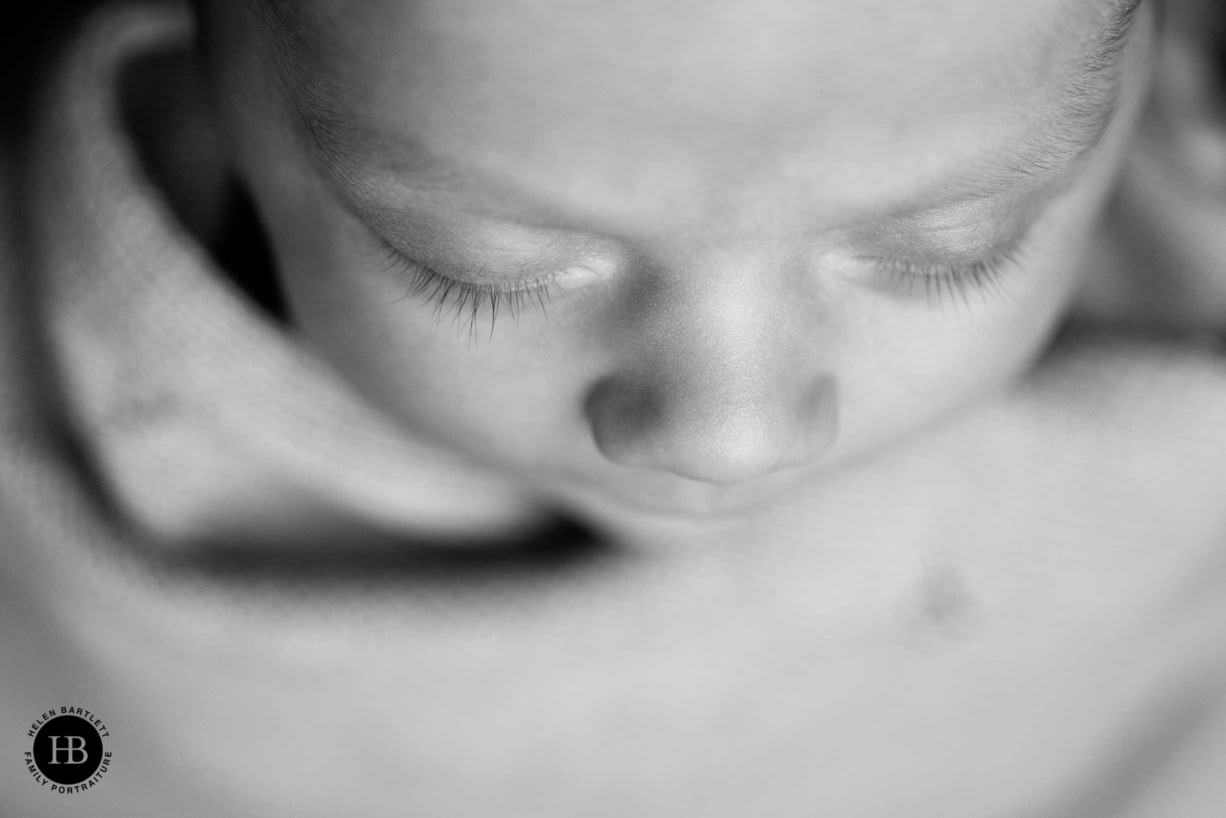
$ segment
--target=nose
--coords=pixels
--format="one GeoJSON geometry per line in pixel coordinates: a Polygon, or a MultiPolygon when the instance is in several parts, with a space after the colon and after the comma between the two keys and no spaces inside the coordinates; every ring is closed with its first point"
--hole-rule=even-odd
{"type": "Polygon", "coordinates": [[[588,401],[588,412],[596,444],[607,458],[622,465],[664,470],[692,480],[725,485],[751,481],[818,458],[833,442],[837,421],[837,396],[833,379],[824,378],[808,385],[801,394],[776,384],[776,391],[760,392],[745,384],[719,384],[730,375],[724,368],[705,377],[679,382],[614,377],[599,384],[588,401]]]}
{"type": "Polygon", "coordinates": [[[585,409],[597,448],[609,459],[621,465],[667,471],[692,480],[725,485],[751,481],[783,469],[816,460],[835,443],[838,417],[838,393],[836,377],[816,363],[807,339],[797,338],[797,324],[749,306],[753,301],[735,297],[723,304],[710,293],[678,309],[660,305],[660,321],[642,321],[637,329],[638,353],[618,370],[597,381],[588,394],[585,409]]]}

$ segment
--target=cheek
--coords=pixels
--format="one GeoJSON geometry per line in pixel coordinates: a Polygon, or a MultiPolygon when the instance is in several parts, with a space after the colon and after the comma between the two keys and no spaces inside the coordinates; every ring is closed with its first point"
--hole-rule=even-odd
{"type": "Polygon", "coordinates": [[[906,310],[880,301],[850,307],[856,325],[841,367],[847,422],[841,444],[849,448],[864,446],[937,417],[961,403],[1001,388],[1021,375],[1038,356],[1081,285],[1097,221],[1112,186],[1135,110],[1124,110],[1075,185],[1054,202],[1036,227],[1022,266],[1007,281],[1003,297],[971,295],[968,304],[947,302],[943,309],[931,310],[923,305],[906,310]]]}
{"type": "Polygon", "coordinates": [[[268,223],[294,322],[320,354],[361,391],[423,439],[500,466],[538,462],[545,448],[592,446],[581,414],[584,385],[596,379],[601,367],[600,354],[586,329],[591,317],[556,298],[547,316],[534,307],[525,307],[517,320],[500,316],[491,339],[487,312],[472,333],[449,312],[437,317],[432,305],[406,297],[410,283],[353,217],[333,202],[321,185],[300,174],[289,185],[285,177],[256,191],[268,223]]]}
{"type": "Polygon", "coordinates": [[[873,340],[850,346],[839,367],[844,422],[839,444],[843,454],[863,450],[942,417],[954,409],[1000,389],[1020,376],[1042,348],[1061,309],[1046,293],[1039,293],[1006,309],[980,310],[978,319],[963,306],[959,317],[948,306],[946,315],[865,317],[863,323],[890,322],[889,330],[879,325],[877,334],[862,336],[873,340]]]}
{"type": "Polygon", "coordinates": [[[852,306],[847,349],[840,363],[846,423],[840,444],[848,450],[870,447],[877,442],[933,420],[960,406],[1000,390],[1019,379],[1045,348],[1080,283],[1081,258],[1093,223],[1093,202],[1078,198],[1054,209],[1027,254],[1025,264],[1004,281],[1001,294],[969,292],[965,300],[958,296],[936,303],[890,304],[879,298],[852,306]]]}
{"type": "Polygon", "coordinates": [[[507,445],[527,449],[539,435],[534,429],[552,421],[559,430],[566,410],[556,409],[552,418],[541,411],[544,406],[564,407],[563,384],[576,379],[571,360],[557,354],[564,344],[544,345],[538,332],[525,332],[520,343],[476,344],[471,349],[460,333],[431,325],[429,309],[405,300],[407,284],[392,274],[386,256],[335,201],[290,135],[288,125],[269,113],[281,109],[265,83],[251,80],[262,76],[254,48],[248,48],[226,76],[221,97],[231,131],[232,150],[271,240],[286,298],[297,327],[321,357],[389,414],[399,419],[423,441],[434,441],[450,451],[490,454],[507,445]]]}

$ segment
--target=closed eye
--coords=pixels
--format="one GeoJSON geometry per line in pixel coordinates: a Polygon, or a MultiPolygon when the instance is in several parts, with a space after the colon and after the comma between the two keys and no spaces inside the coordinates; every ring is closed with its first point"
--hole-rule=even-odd
{"type": "Polygon", "coordinates": [[[955,264],[924,262],[894,258],[866,258],[885,278],[885,290],[913,298],[922,291],[930,306],[942,306],[948,302],[956,306],[959,301],[969,308],[971,295],[976,294],[985,301],[988,297],[1008,297],[1007,282],[1010,277],[1021,272],[1026,248],[1024,243],[1020,242],[1008,249],[988,258],[966,264],[955,264]]]}
{"type": "Polygon", "coordinates": [[[525,308],[539,309],[548,318],[548,308],[553,290],[564,291],[559,281],[560,274],[555,272],[534,280],[500,283],[479,283],[467,282],[446,276],[407,256],[380,238],[385,257],[385,270],[407,279],[407,289],[403,298],[416,300],[433,307],[431,321],[437,326],[449,314],[458,330],[467,330],[471,342],[475,336],[478,323],[483,312],[488,312],[491,338],[500,314],[509,315],[517,325],[525,308]]]}

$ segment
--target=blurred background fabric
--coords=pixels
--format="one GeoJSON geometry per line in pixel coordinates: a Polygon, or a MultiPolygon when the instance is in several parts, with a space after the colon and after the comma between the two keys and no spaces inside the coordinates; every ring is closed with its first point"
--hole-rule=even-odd
{"type": "Polygon", "coordinates": [[[33,74],[45,64],[44,56],[60,42],[76,20],[97,4],[96,0],[53,0],[43,3],[7,3],[0,5],[0,103],[0,119],[6,135],[12,135],[11,125],[25,108],[33,74]]]}

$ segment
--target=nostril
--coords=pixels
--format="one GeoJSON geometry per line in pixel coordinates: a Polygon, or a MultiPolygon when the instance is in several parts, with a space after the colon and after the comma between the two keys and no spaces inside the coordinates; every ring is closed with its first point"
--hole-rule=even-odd
{"type": "Polygon", "coordinates": [[[645,456],[643,441],[646,430],[662,426],[663,407],[654,390],[640,388],[609,378],[598,383],[591,391],[586,401],[585,410],[597,447],[609,459],[624,465],[647,465],[640,462],[645,456]]]}

